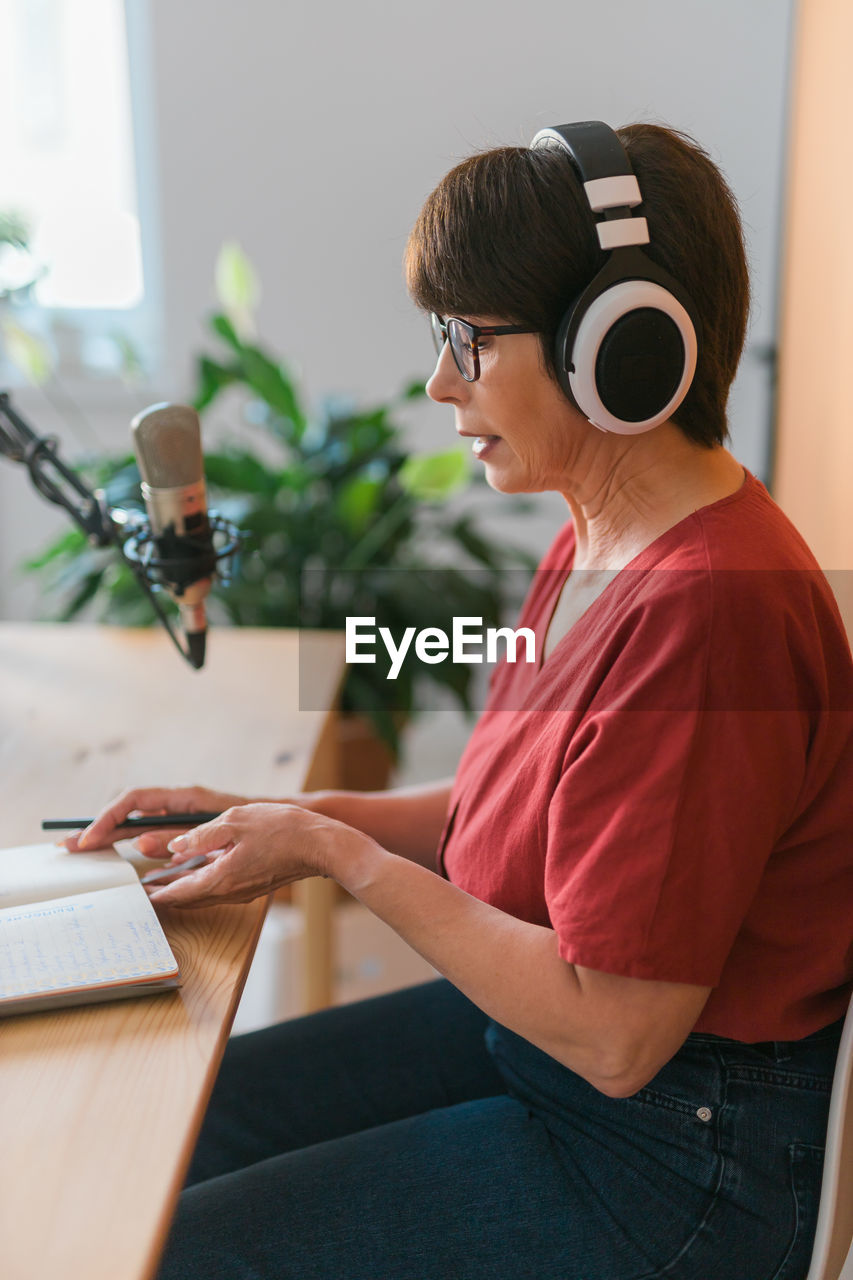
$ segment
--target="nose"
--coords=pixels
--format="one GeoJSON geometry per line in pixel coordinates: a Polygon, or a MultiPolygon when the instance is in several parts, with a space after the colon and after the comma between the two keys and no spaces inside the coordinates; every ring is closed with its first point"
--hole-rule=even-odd
{"type": "Polygon", "coordinates": [[[426,385],[426,391],[429,397],[438,403],[460,403],[464,395],[464,389],[468,385],[462,377],[454,361],[449,342],[445,341],[438,356],[434,370],[426,385]]]}

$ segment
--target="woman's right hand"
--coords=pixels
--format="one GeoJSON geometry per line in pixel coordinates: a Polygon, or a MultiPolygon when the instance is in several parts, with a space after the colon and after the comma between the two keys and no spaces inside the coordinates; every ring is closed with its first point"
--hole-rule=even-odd
{"type": "Polygon", "coordinates": [[[134,838],[140,852],[152,858],[167,858],[171,856],[166,847],[171,839],[187,830],[187,826],[159,827],[146,831],[143,826],[128,830],[120,825],[129,816],[161,815],[175,813],[213,812],[218,814],[231,807],[251,803],[247,797],[216,791],[200,786],[138,788],[125,791],[101,810],[89,827],[68,837],[64,842],[69,851],[90,850],[108,847],[117,840],[134,838]]]}
{"type": "Polygon", "coordinates": [[[171,856],[166,846],[174,836],[187,830],[186,826],[122,829],[119,824],[132,814],[159,815],[175,812],[222,812],[230,807],[259,802],[294,804],[362,831],[388,850],[435,871],[436,849],[445,820],[453,781],[450,777],[439,781],[378,792],[366,792],[332,789],[298,793],[274,799],[236,795],[198,786],[129,789],[103,809],[87,829],[69,837],[63,842],[71,852],[106,847],[118,840],[136,837],[137,849],[147,857],[165,859],[171,856]]]}

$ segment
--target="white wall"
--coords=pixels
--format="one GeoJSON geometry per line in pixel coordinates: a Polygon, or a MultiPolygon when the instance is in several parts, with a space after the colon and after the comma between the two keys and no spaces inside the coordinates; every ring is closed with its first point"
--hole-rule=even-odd
{"type": "MultiPolygon", "coordinates": [[[[736,453],[762,475],[768,428],[767,374],[753,350],[773,340],[791,0],[535,0],[467,5],[455,0],[416,4],[399,0],[241,0],[127,0],[137,96],[140,178],[150,292],[160,312],[157,334],[163,359],[148,388],[132,394],[118,388],[74,389],[99,438],[112,447],[127,443],[127,421],[142,403],[189,394],[191,355],[208,342],[201,321],[213,304],[212,278],[215,255],[224,239],[238,239],[258,267],[265,291],[258,318],[263,338],[300,369],[309,393],[352,392],[367,400],[384,397],[430,368],[431,344],[425,323],[405,297],[400,264],[406,237],[423,198],[448,167],[475,149],[503,143],[526,144],[540,126],[581,118],[602,118],[616,125],[647,118],[669,123],[694,135],[723,167],[740,201],[749,240],[755,295],[750,344],[731,408],[736,453]]],[[[62,523],[28,489],[25,474],[0,461],[0,617],[27,617],[40,607],[32,584],[14,582],[10,568],[62,523]]],[[[429,404],[411,422],[412,433],[425,450],[455,443],[450,412],[429,404]]],[[[38,425],[59,430],[69,462],[84,443],[34,392],[19,398],[38,425]]],[[[545,545],[563,513],[558,501],[543,496],[539,516],[517,532],[529,545],[545,545]]],[[[499,496],[488,496],[489,519],[506,531],[499,496]]]]}

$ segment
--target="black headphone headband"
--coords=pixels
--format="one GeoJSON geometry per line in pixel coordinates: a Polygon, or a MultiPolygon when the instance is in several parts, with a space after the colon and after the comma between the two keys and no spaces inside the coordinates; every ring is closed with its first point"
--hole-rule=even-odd
{"type": "Polygon", "coordinates": [[[650,242],[645,218],[632,216],[631,210],[640,204],[642,199],[638,183],[626,154],[616,134],[606,125],[596,120],[547,128],[539,132],[531,144],[531,149],[552,148],[567,154],[580,179],[591,211],[595,216],[600,247],[609,251],[632,244],[639,245],[650,242]]]}
{"type": "Polygon", "coordinates": [[[603,269],[567,310],[559,326],[555,353],[558,377],[566,393],[596,427],[621,434],[638,434],[664,422],[684,399],[692,380],[698,354],[700,325],[695,307],[684,289],[644,253],[641,247],[650,242],[647,219],[632,212],[643,203],[639,185],[623,146],[612,129],[602,121],[585,121],[545,128],[535,135],[531,149],[556,149],[567,155],[581,183],[595,223],[599,246],[610,255],[603,269]]]}
{"type": "Polygon", "coordinates": [[[550,145],[568,151],[583,182],[593,181],[620,174],[634,176],[626,153],[616,134],[609,126],[599,121],[586,121],[546,128],[537,133],[531,144],[532,149],[550,145]]]}

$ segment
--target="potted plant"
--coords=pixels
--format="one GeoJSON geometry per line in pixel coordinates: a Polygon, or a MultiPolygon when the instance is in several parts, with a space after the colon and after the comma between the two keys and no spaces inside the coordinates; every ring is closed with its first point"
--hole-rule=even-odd
{"type": "MultiPolygon", "coordinates": [[[[457,449],[416,457],[405,447],[398,415],[404,404],[425,394],[422,383],[412,383],[388,401],[363,409],[337,399],[309,411],[284,363],[253,338],[246,320],[245,297],[251,290],[251,268],[233,246],[219,258],[219,293],[228,305],[209,319],[220,349],[199,356],[193,403],[202,415],[228,387],[245,392],[242,436],[204,454],[210,503],[247,533],[240,569],[228,585],[213,588],[212,616],[237,625],[344,629],[347,616],[373,616],[397,636],[406,626],[451,628],[453,616],[481,616],[485,627],[503,622],[518,575],[505,573],[508,567],[535,568],[531,555],[483,535],[473,514],[460,509],[455,497],[471,483],[466,457],[457,449]]],[[[77,530],[68,531],[26,564],[27,569],[47,574],[60,619],[69,620],[86,608],[101,619],[133,626],[153,622],[153,612],[127,568],[113,555],[91,548],[77,530]]],[[[429,683],[449,689],[463,709],[472,710],[472,668],[461,664],[405,665],[392,683],[378,648],[376,665],[351,665],[342,692],[341,711],[366,717],[395,760],[400,749],[400,723],[417,712],[418,693],[429,683]]],[[[126,456],[91,459],[82,467],[90,483],[104,489],[110,506],[140,506],[139,479],[134,459],[126,456]]]]}

